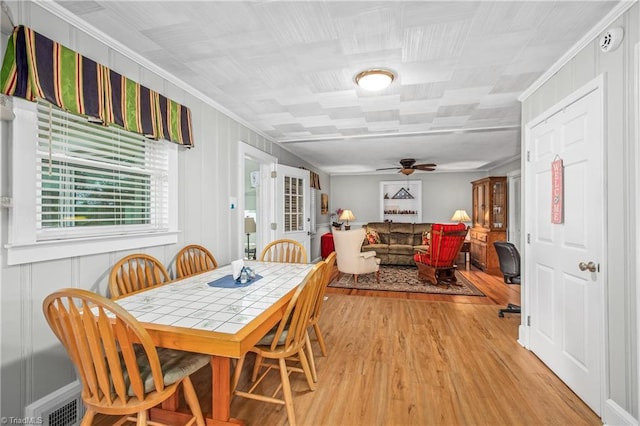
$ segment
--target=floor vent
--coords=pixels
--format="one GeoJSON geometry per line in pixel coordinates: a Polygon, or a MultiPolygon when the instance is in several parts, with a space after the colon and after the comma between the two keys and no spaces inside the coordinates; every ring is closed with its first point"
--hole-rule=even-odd
{"type": "Polygon", "coordinates": [[[34,402],[25,408],[25,416],[28,418],[36,418],[43,426],[75,426],[80,424],[85,411],[81,396],[81,386],[79,382],[75,381],[34,402]]]}

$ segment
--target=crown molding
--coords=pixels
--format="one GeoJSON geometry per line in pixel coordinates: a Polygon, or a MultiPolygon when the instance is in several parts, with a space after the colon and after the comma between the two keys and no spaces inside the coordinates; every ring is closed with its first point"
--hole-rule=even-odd
{"type": "Polygon", "coordinates": [[[289,143],[296,143],[313,142],[337,140],[365,139],[383,137],[392,137],[415,136],[441,134],[457,134],[476,133],[512,130],[521,128],[520,124],[497,126],[485,127],[437,129],[421,131],[409,132],[378,133],[343,136],[323,136],[304,138],[280,139],[276,141],[283,146],[289,143]]]}
{"type": "Polygon", "coordinates": [[[518,97],[518,101],[523,102],[545,83],[584,48],[593,41],[596,37],[610,26],[618,18],[635,4],[639,0],[624,0],[619,3],[580,39],[544,73],[518,97]]]}
{"type": "Polygon", "coordinates": [[[101,42],[107,46],[143,67],[153,72],[168,81],[232,119],[273,143],[277,143],[274,139],[242,118],[221,105],[211,98],[192,86],[132,50],[123,44],[88,23],[53,1],[47,0],[31,0],[34,3],[78,29],[101,42]]]}

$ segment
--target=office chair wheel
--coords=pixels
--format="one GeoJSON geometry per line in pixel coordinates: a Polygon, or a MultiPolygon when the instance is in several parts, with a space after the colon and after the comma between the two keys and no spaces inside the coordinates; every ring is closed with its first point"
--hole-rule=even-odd
{"type": "Polygon", "coordinates": [[[518,305],[513,304],[509,303],[505,309],[500,309],[498,314],[500,318],[504,317],[504,313],[521,313],[521,307],[518,305]]]}

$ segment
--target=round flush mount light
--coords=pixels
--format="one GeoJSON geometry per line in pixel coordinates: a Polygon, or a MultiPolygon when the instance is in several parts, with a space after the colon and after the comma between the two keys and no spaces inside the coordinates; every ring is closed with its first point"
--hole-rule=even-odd
{"type": "Polygon", "coordinates": [[[377,91],[382,90],[389,86],[393,81],[395,77],[394,73],[388,70],[378,69],[372,69],[361,72],[355,76],[355,83],[364,90],[373,91],[377,91]]]}

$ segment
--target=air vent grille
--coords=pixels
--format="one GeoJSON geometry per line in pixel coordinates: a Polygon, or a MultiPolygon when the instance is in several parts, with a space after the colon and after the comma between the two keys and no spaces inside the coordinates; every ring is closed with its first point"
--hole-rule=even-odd
{"type": "Polygon", "coordinates": [[[66,404],[51,412],[48,416],[48,426],[70,426],[74,425],[79,424],[78,413],[78,401],[79,400],[75,399],[70,401],[66,404]]]}
{"type": "Polygon", "coordinates": [[[40,419],[42,425],[47,426],[75,426],[80,424],[85,412],[85,408],[81,398],[81,386],[79,382],[75,381],[28,405],[25,409],[25,414],[26,418],[40,419]]]}

